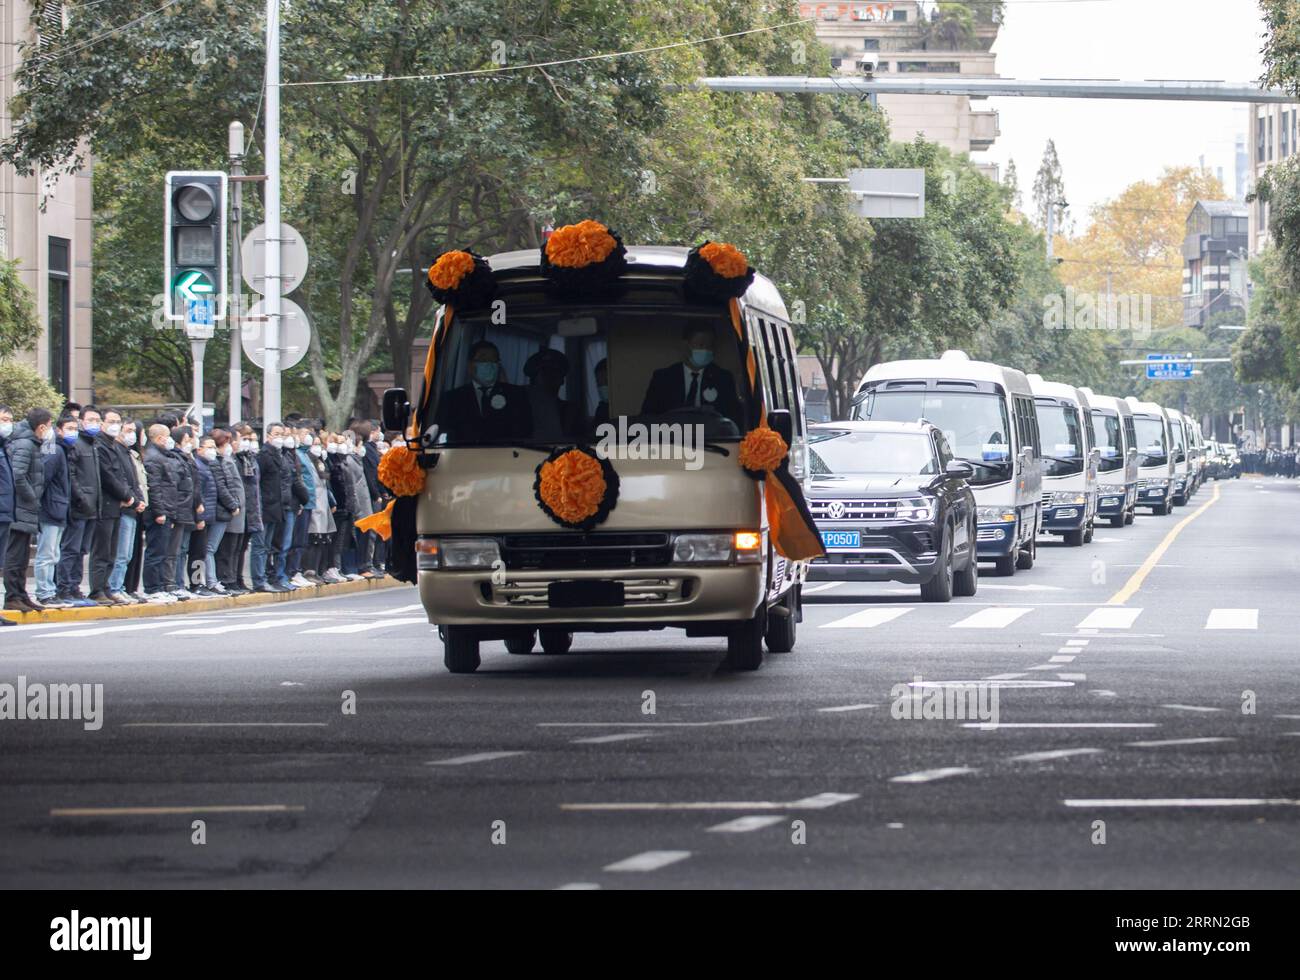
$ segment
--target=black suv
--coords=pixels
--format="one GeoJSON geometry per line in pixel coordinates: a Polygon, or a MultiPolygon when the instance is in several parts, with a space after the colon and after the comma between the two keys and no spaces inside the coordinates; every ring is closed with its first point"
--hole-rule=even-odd
{"type": "Polygon", "coordinates": [[[970,463],[954,458],[942,431],[924,420],[913,423],[858,421],[824,423],[809,427],[810,503],[827,555],[812,561],[808,578],[817,581],[897,581],[920,585],[923,600],[945,602],[956,596],[974,596],[977,589],[977,524],[975,498],[967,480],[974,474],[970,463]]]}

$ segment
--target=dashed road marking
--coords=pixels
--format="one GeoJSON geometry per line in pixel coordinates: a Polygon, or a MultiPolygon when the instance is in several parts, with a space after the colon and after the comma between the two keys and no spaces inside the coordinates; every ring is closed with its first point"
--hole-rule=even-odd
{"type": "Polygon", "coordinates": [[[1081,755],[1098,754],[1104,750],[1096,748],[1079,748],[1075,749],[1049,750],[1027,753],[1010,757],[1009,761],[1016,762],[1040,762],[1066,758],[1081,755]]]}
{"type": "Polygon", "coordinates": [[[346,635],[402,626],[416,624],[428,625],[427,619],[423,617],[415,618],[414,617],[387,619],[322,627],[301,631],[301,635],[346,635]]]}
{"type": "Polygon", "coordinates": [[[840,706],[824,707],[817,709],[819,712],[832,713],[850,712],[874,708],[878,706],[874,704],[850,704],[840,706]]]}
{"type": "Polygon", "coordinates": [[[647,872],[656,870],[689,858],[692,852],[681,850],[654,850],[640,853],[605,866],[603,870],[607,872],[647,872]]]}
{"type": "Polygon", "coordinates": [[[1223,711],[1224,709],[1220,707],[1203,706],[1187,705],[1174,703],[1172,704],[1162,704],[1160,707],[1173,710],[1179,710],[1210,713],[1223,711]]]}
{"type": "Polygon", "coordinates": [[[1196,737],[1187,738],[1130,742],[1125,744],[1135,747],[1159,747],[1216,743],[1236,741],[1230,737],[1196,737]]]}
{"type": "Polygon", "coordinates": [[[1232,807],[1263,806],[1300,806],[1300,800],[1282,798],[1117,798],[1115,799],[1067,799],[1062,801],[1065,806],[1075,808],[1121,808],[1232,807]]]}
{"type": "Polygon", "coordinates": [[[984,730],[1011,729],[1039,729],[1062,728],[1101,729],[1150,728],[1159,727],[1158,723],[1115,722],[1006,722],[967,722],[962,727],[984,730]]]}
{"type": "Polygon", "coordinates": [[[1259,609],[1247,609],[1215,608],[1210,611],[1204,627],[1207,630],[1257,630],[1259,609]]]}
{"type": "Polygon", "coordinates": [[[621,733],[583,738],[573,739],[571,744],[603,744],[642,739],[655,737],[655,733],[649,732],[634,732],[630,733],[621,733]]]}
{"type": "Polygon", "coordinates": [[[1008,626],[1033,610],[1028,608],[1016,607],[994,607],[981,610],[953,624],[952,628],[979,629],[1000,629],[1008,626]]]}
{"type": "Polygon", "coordinates": [[[979,770],[969,767],[957,766],[955,767],[945,767],[919,771],[889,778],[889,782],[910,784],[925,783],[955,776],[974,773],[979,770]]]}
{"type": "Polygon", "coordinates": [[[431,761],[425,764],[430,765],[450,766],[470,764],[489,761],[526,754],[524,751],[497,751],[493,752],[483,752],[454,757],[448,759],[431,761]]]}
{"type": "Polygon", "coordinates": [[[248,622],[235,622],[220,626],[210,627],[200,627],[176,630],[166,636],[219,636],[237,632],[257,631],[275,628],[300,625],[312,621],[307,618],[281,618],[248,622]]]}
{"type": "Polygon", "coordinates": [[[752,832],[781,823],[787,818],[782,815],[746,815],[707,828],[708,832],[731,833],[739,833],[752,832]]]}
{"type": "Polygon", "coordinates": [[[820,625],[822,629],[840,628],[844,629],[857,628],[874,628],[899,618],[913,611],[910,607],[899,608],[882,607],[862,610],[837,620],[820,625]]]}

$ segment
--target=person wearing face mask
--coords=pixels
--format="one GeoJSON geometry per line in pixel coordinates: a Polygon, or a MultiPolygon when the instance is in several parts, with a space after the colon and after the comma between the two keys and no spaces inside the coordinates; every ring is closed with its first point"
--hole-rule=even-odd
{"type": "Polygon", "coordinates": [[[102,412],[102,426],[93,439],[100,479],[100,510],[90,530],[90,599],[102,605],[129,605],[131,600],[110,593],[109,581],[117,556],[122,514],[134,514],[139,490],[134,484],[134,468],[125,449],[119,442],[122,427],[120,413],[108,408],[102,412]]]}
{"type": "Polygon", "coordinates": [[[307,541],[302,556],[301,578],[311,584],[318,585],[326,584],[322,574],[326,567],[327,555],[336,527],[333,515],[335,500],[330,485],[328,468],[324,459],[325,453],[319,434],[313,433],[306,436],[310,441],[306,451],[306,459],[303,465],[305,481],[309,475],[312,482],[312,501],[308,508],[304,509],[303,519],[306,526],[307,541]]]}
{"type": "Polygon", "coordinates": [[[57,596],[56,570],[61,553],[61,543],[69,519],[71,502],[71,481],[68,457],[76,442],[79,424],[75,418],[65,417],[59,420],[56,428],[53,422],[46,428],[41,450],[44,483],[39,516],[39,528],[34,566],[36,602],[48,608],[66,608],[71,604],[57,596]]]}
{"type": "Polygon", "coordinates": [[[355,487],[348,473],[345,452],[346,446],[342,436],[331,433],[327,446],[326,459],[328,465],[330,489],[335,502],[333,515],[336,529],[333,535],[326,569],[322,576],[327,583],[336,583],[346,580],[347,566],[347,553],[353,538],[353,516],[356,506],[355,487]]]}
{"type": "Polygon", "coordinates": [[[687,326],[683,333],[684,355],[681,361],[655,371],[647,388],[641,411],[646,415],[661,415],[682,410],[714,411],[739,424],[743,423],[733,375],[714,362],[715,335],[712,328],[698,323],[687,326]]]}
{"type": "Polygon", "coordinates": [[[230,566],[230,553],[244,533],[244,488],[234,453],[236,446],[232,433],[218,427],[212,434],[215,451],[214,459],[210,466],[218,486],[218,509],[215,523],[223,525],[221,535],[215,540],[211,533],[208,540],[209,563],[209,588],[220,594],[233,594],[238,589],[228,587],[227,583],[234,581],[230,566]],[[234,506],[224,506],[221,501],[228,497],[234,506]]]}
{"type": "Polygon", "coordinates": [[[265,429],[266,441],[258,454],[261,508],[264,528],[264,555],[260,568],[257,553],[251,555],[252,566],[251,573],[255,590],[261,592],[287,592],[287,583],[281,584],[277,573],[286,522],[291,512],[292,502],[291,488],[293,475],[286,473],[287,461],[284,456],[284,427],[278,423],[273,423],[265,429]]]}
{"type": "Polygon", "coordinates": [[[236,592],[251,592],[260,584],[256,580],[260,557],[261,583],[265,583],[265,549],[264,526],[261,508],[259,450],[256,434],[248,425],[242,425],[239,430],[238,450],[235,456],[244,492],[244,531],[235,546],[230,561],[229,579],[222,579],[227,588],[233,585],[236,592]],[[247,579],[244,572],[246,562],[249,573],[247,579]]]}
{"type": "MultiPolygon", "coordinates": [[[[7,449],[8,441],[12,436],[15,428],[12,411],[8,406],[0,405],[0,576],[3,573],[7,543],[10,527],[13,522],[15,509],[13,473],[7,449]]],[[[9,625],[6,619],[0,626],[9,625]]]]}
{"type": "Polygon", "coordinates": [[[174,447],[172,454],[180,464],[182,483],[176,521],[179,537],[173,579],[171,583],[172,594],[182,602],[196,597],[189,585],[201,582],[203,571],[202,559],[196,563],[191,551],[191,543],[196,532],[206,527],[202,485],[195,462],[197,439],[195,432],[190,426],[182,424],[172,429],[170,433],[174,447]]]}
{"type": "Polygon", "coordinates": [[[178,601],[172,594],[175,576],[175,562],[181,540],[178,519],[192,492],[185,465],[175,454],[175,443],[166,424],[154,423],[147,431],[148,443],[143,452],[143,462],[149,486],[148,506],[144,514],[146,525],[146,549],[142,573],[143,587],[150,603],[166,604],[178,601]]]}
{"type": "Polygon", "coordinates": [[[102,428],[102,417],[94,406],[85,406],[81,411],[81,428],[68,456],[72,494],[69,521],[61,543],[61,555],[56,571],[57,594],[59,598],[78,606],[93,605],[82,590],[86,556],[91,549],[96,526],[100,516],[103,495],[96,440],[102,428]]]}
{"type": "Polygon", "coordinates": [[[362,459],[363,446],[356,440],[355,432],[349,432],[344,436],[339,455],[343,468],[343,479],[351,483],[353,492],[349,500],[353,526],[351,540],[344,543],[343,565],[339,571],[349,580],[358,580],[368,571],[373,571],[367,562],[369,535],[356,529],[356,522],[372,515],[373,511],[369,487],[362,459]]]}
{"type": "Polygon", "coordinates": [[[507,383],[504,378],[498,348],[491,341],[481,340],[470,347],[468,369],[470,377],[467,383],[444,393],[440,400],[435,420],[449,442],[475,443],[506,442],[530,439],[533,432],[533,422],[528,395],[523,388],[507,383]]]}
{"type": "Polygon", "coordinates": [[[303,509],[309,499],[298,453],[297,430],[286,428],[284,442],[280,451],[285,463],[281,477],[288,483],[289,503],[286,509],[285,524],[278,546],[274,580],[283,588],[293,590],[304,587],[301,583],[292,581],[298,576],[289,567],[300,529],[305,532],[303,509]]]}
{"type": "Polygon", "coordinates": [[[294,531],[286,563],[286,574],[291,584],[303,588],[324,583],[317,581],[307,555],[310,544],[311,525],[316,506],[318,479],[311,450],[315,442],[314,435],[306,428],[295,429],[296,443],[295,453],[298,470],[305,492],[300,502],[301,507],[296,509],[294,531]]]}
{"type": "Polygon", "coordinates": [[[118,441],[126,461],[134,475],[134,488],[137,498],[135,506],[123,513],[119,529],[117,554],[109,580],[109,594],[138,603],[148,601],[140,590],[140,575],[143,557],[144,514],[148,505],[148,492],[147,479],[140,454],[142,450],[140,426],[136,420],[123,419],[118,441]]]}
{"type": "MultiPolygon", "coordinates": [[[[44,471],[41,453],[42,444],[52,425],[51,413],[47,409],[36,408],[29,411],[23,422],[7,429],[2,452],[11,478],[12,507],[11,519],[8,523],[5,550],[0,556],[5,592],[4,610],[18,612],[40,612],[44,607],[28,595],[26,583],[30,542],[39,529],[39,511],[44,488],[44,471]]],[[[12,422],[12,414],[6,410],[0,417],[0,426],[12,422]]]]}

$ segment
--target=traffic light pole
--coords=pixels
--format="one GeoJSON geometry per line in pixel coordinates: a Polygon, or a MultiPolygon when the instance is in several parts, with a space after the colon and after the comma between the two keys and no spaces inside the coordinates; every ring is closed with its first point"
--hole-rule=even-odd
{"type": "Polygon", "coordinates": [[[228,148],[233,188],[231,219],[233,229],[231,257],[230,298],[231,302],[227,304],[231,346],[228,386],[228,425],[233,426],[241,420],[242,406],[242,331],[243,299],[241,270],[242,230],[242,185],[244,149],[244,128],[241,122],[233,121],[228,128],[228,148]]]}
{"type": "Polygon", "coordinates": [[[266,227],[265,270],[267,285],[264,306],[266,316],[263,425],[279,421],[281,413],[280,342],[281,330],[281,258],[280,249],[281,227],[280,160],[280,0],[267,0],[266,66],[265,71],[266,105],[265,155],[266,161],[265,223],[266,227]]]}

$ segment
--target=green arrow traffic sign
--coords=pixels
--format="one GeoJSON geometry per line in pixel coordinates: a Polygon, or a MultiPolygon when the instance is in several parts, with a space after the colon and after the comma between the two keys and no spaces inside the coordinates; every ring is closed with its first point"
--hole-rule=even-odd
{"type": "Polygon", "coordinates": [[[203,298],[214,293],[214,287],[210,279],[202,272],[195,270],[188,270],[178,276],[175,285],[176,290],[183,299],[189,300],[203,298]]]}

